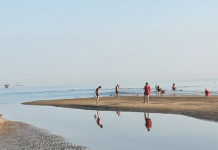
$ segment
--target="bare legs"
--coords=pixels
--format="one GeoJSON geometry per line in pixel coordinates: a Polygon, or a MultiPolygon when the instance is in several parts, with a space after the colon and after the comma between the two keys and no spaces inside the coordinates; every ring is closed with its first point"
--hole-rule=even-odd
{"type": "Polygon", "coordinates": [[[99,96],[97,96],[96,100],[96,104],[98,104],[99,100],[99,96]]]}
{"type": "Polygon", "coordinates": [[[116,97],[119,97],[119,90],[115,90],[116,94],[116,97]]]}
{"type": "Polygon", "coordinates": [[[146,99],[147,99],[147,103],[149,103],[149,95],[144,95],[144,104],[146,99]]]}
{"type": "Polygon", "coordinates": [[[175,96],[176,95],[176,91],[174,89],[173,91],[173,95],[175,96]]]}

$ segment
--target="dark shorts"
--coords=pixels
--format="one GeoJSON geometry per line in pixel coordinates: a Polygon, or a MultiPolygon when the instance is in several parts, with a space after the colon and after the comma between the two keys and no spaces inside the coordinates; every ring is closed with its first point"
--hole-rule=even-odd
{"type": "Polygon", "coordinates": [[[149,93],[145,92],[144,93],[145,96],[151,95],[149,93]]]}

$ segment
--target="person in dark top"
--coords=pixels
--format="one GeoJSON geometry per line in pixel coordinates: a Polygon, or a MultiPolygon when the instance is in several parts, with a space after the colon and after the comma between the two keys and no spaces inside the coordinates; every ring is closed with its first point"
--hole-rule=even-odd
{"type": "Polygon", "coordinates": [[[116,96],[118,97],[119,96],[119,92],[120,88],[118,84],[117,84],[115,88],[116,96]]]}
{"type": "Polygon", "coordinates": [[[172,86],[173,95],[175,96],[176,90],[176,86],[174,82],[172,86]]]}
{"type": "Polygon", "coordinates": [[[145,122],[145,126],[148,131],[150,131],[152,127],[152,122],[149,116],[149,114],[148,112],[146,116],[146,113],[144,113],[145,122]]]}
{"type": "Polygon", "coordinates": [[[96,104],[98,104],[99,100],[100,92],[101,86],[97,87],[99,88],[96,88],[95,92],[96,98],[96,104]]]}
{"type": "Polygon", "coordinates": [[[156,87],[157,93],[159,95],[160,95],[161,89],[159,85],[156,87]]]}

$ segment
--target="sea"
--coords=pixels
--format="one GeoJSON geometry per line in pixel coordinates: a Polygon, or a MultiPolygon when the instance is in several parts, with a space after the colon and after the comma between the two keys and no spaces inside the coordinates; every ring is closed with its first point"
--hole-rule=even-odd
{"type": "MultiPolygon", "coordinates": [[[[4,88],[3,84],[0,88],[0,104],[7,104],[20,103],[28,101],[39,100],[60,99],[81,98],[94,97],[94,95],[96,87],[90,88],[89,89],[83,88],[77,88],[72,85],[70,86],[17,86],[13,86],[13,85],[8,88],[4,88]]],[[[210,91],[211,95],[218,95],[218,79],[205,79],[203,80],[188,80],[175,82],[176,84],[177,90],[176,94],[179,95],[204,95],[204,91],[206,87],[209,91],[210,91]]],[[[137,94],[139,95],[143,95],[143,89],[144,85],[142,84],[141,86],[133,87],[122,87],[122,85],[120,85],[120,96],[133,96],[137,94]]],[[[166,91],[165,95],[171,95],[173,94],[171,90],[172,85],[173,83],[164,82],[160,83],[156,83],[154,82],[150,84],[150,85],[152,89],[151,95],[155,95],[155,84],[160,85],[161,89],[165,90],[166,91]]],[[[105,87],[102,85],[101,94],[101,96],[105,97],[109,96],[113,96],[115,95],[115,91],[114,87],[105,87]]]]}
{"type": "MultiPolygon", "coordinates": [[[[14,86],[12,85],[5,89],[3,85],[0,88],[0,113],[5,118],[9,120],[27,123],[36,127],[44,129],[50,133],[64,137],[67,141],[77,145],[87,146],[90,150],[123,150],[121,149],[130,150],[134,149],[141,150],[147,149],[156,150],[194,150],[192,149],[201,150],[217,150],[218,144],[218,123],[213,121],[201,120],[181,115],[152,113],[146,112],[131,112],[109,111],[87,110],[76,109],[46,106],[40,106],[22,105],[23,102],[39,100],[67,99],[78,98],[94,97],[95,87],[87,89],[88,88],[78,88],[73,85],[69,86],[14,86]],[[147,130],[146,125],[145,116],[149,116],[152,121],[152,127],[150,131],[147,130]],[[100,114],[103,128],[99,127],[96,121],[96,115],[100,114]]],[[[176,95],[195,95],[204,96],[204,91],[206,87],[212,95],[218,95],[218,80],[214,79],[203,80],[193,80],[179,81],[175,82],[177,89],[176,95]]],[[[140,86],[130,87],[123,87],[120,84],[120,95],[124,96],[143,95],[143,89],[144,83],[140,86]]],[[[172,88],[172,83],[166,82],[151,82],[150,84],[152,88],[152,95],[155,95],[155,85],[157,84],[166,91],[166,95],[172,95],[171,86],[172,88]]],[[[115,96],[115,91],[114,87],[105,87],[101,85],[103,87],[101,91],[101,96],[115,96]]]]}

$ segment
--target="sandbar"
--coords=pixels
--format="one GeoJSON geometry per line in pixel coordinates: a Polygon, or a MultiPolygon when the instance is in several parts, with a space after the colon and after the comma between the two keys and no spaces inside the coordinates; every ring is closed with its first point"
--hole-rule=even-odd
{"type": "Polygon", "coordinates": [[[29,105],[38,105],[62,107],[92,110],[115,111],[119,110],[119,111],[142,112],[158,113],[177,114],[183,115],[200,119],[214,121],[218,121],[218,96],[211,96],[206,99],[202,96],[150,96],[150,103],[143,103],[143,96],[126,96],[116,97],[110,96],[112,97],[101,97],[97,105],[95,98],[83,98],[71,99],[49,100],[41,100],[30,102],[26,102],[22,104],[29,105]]]}

